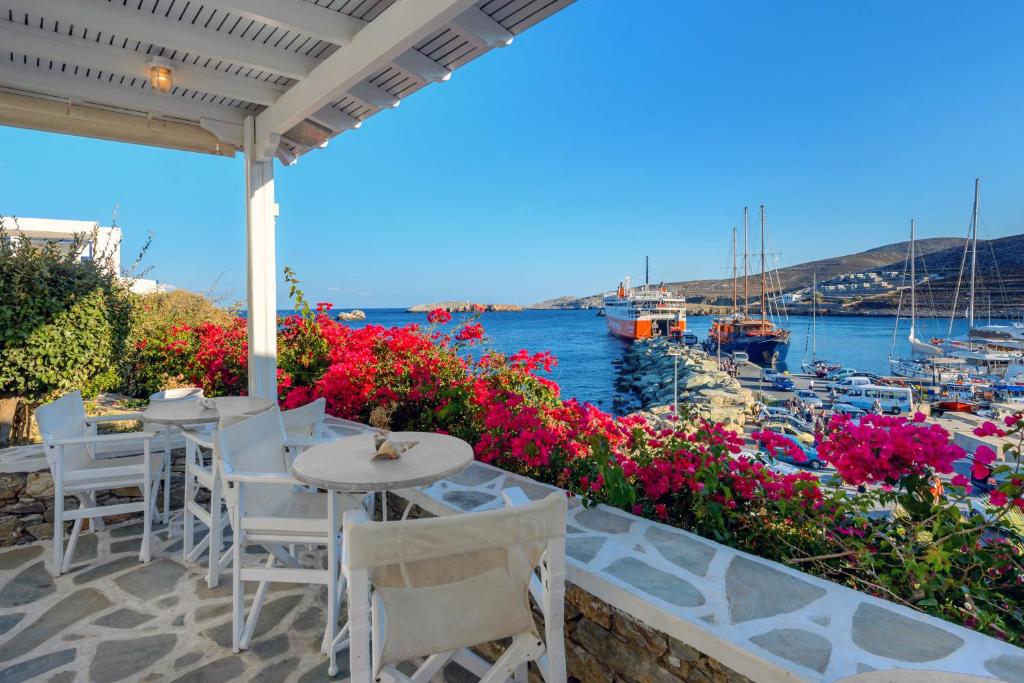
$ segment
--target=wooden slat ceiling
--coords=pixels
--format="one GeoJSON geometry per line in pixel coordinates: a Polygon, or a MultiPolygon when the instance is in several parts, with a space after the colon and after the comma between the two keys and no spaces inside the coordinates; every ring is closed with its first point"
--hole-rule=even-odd
{"type": "MultiPolygon", "coordinates": [[[[0,124],[25,125],[25,111],[5,116],[3,107],[31,98],[106,111],[204,128],[220,138],[216,153],[233,154],[240,141],[222,131],[235,129],[246,115],[257,115],[322,61],[344,47],[345,36],[333,41],[325,39],[332,25],[358,28],[382,15],[396,0],[0,0],[0,124]],[[158,57],[172,66],[175,86],[167,95],[158,95],[150,89],[148,61],[158,57]],[[289,12],[298,9],[303,21],[288,22],[289,12]]],[[[391,105],[501,44],[499,36],[514,36],[570,4],[574,0],[481,0],[398,58],[383,64],[374,74],[283,135],[277,156],[289,162],[391,105]]],[[[84,134],[119,139],[117,134],[96,135],[95,120],[84,134]]]]}

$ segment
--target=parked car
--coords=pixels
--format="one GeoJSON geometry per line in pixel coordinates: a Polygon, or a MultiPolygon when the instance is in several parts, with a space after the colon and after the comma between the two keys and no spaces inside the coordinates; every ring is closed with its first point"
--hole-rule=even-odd
{"type": "Polygon", "coordinates": [[[738,454],[731,457],[744,458],[761,462],[764,466],[776,473],[782,475],[794,474],[800,471],[799,469],[768,454],[760,451],[743,450],[738,454]]]}
{"type": "Polygon", "coordinates": [[[866,415],[867,412],[851,404],[845,403],[834,403],[831,407],[831,409],[834,413],[850,415],[850,416],[858,418],[866,415]]]}
{"type": "Polygon", "coordinates": [[[771,455],[784,462],[817,470],[821,469],[825,464],[821,459],[815,447],[804,443],[794,436],[789,434],[783,434],[783,436],[796,446],[803,454],[803,462],[799,461],[783,448],[777,448],[771,455]]]}
{"type": "Polygon", "coordinates": [[[807,424],[800,420],[786,420],[770,420],[762,427],[767,429],[794,437],[803,443],[809,445],[813,445],[815,440],[813,430],[813,426],[807,425],[808,429],[802,426],[807,424]]]}
{"type": "Polygon", "coordinates": [[[832,394],[841,393],[846,390],[853,387],[869,386],[873,384],[872,379],[858,375],[852,375],[847,377],[827,383],[826,387],[832,394]]]}
{"type": "Polygon", "coordinates": [[[795,391],[795,397],[806,406],[819,409],[823,407],[823,401],[814,391],[807,389],[804,389],[795,391]]]}
{"type": "Polygon", "coordinates": [[[849,368],[839,368],[826,374],[824,378],[827,382],[831,382],[838,381],[846,377],[847,377],[859,374],[855,369],[849,368]]]}
{"type": "Polygon", "coordinates": [[[760,374],[760,380],[766,382],[772,382],[777,375],[781,374],[773,368],[766,367],[761,369],[760,374]]]}
{"type": "Polygon", "coordinates": [[[778,391],[794,391],[795,385],[792,379],[785,375],[775,375],[771,380],[774,389],[778,391]]]}
{"type": "Polygon", "coordinates": [[[749,355],[745,352],[736,351],[731,353],[731,357],[734,365],[739,366],[749,363],[749,355]]]}

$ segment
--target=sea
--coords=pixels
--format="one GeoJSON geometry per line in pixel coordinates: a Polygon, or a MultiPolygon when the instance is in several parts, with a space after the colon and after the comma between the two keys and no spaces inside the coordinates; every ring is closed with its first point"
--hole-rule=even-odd
{"type": "MultiPolygon", "coordinates": [[[[563,397],[573,397],[593,404],[609,412],[614,412],[616,363],[630,343],[608,334],[604,317],[598,316],[595,310],[525,310],[521,312],[486,313],[480,319],[487,333],[487,345],[497,351],[511,354],[523,348],[531,352],[548,351],[559,360],[550,377],[561,386],[563,397]]],[[[818,316],[816,324],[816,334],[812,334],[812,319],[808,316],[792,316],[781,321],[791,332],[791,344],[782,368],[799,371],[801,362],[812,356],[812,342],[816,343],[816,357],[859,370],[879,374],[889,374],[888,359],[890,352],[898,356],[908,356],[910,352],[908,341],[909,320],[901,319],[897,330],[895,317],[866,317],[818,316]]],[[[357,328],[368,324],[398,326],[414,323],[426,324],[425,315],[409,313],[402,309],[364,309],[367,320],[345,323],[357,328]]],[[[918,320],[918,338],[947,337],[949,319],[925,318],[918,320]]],[[[703,340],[707,335],[712,316],[688,316],[687,328],[703,340]]],[[[966,335],[966,320],[958,319],[953,322],[952,336],[966,335]]],[[[447,327],[455,331],[467,314],[453,313],[453,320],[447,327]]],[[[995,324],[1006,324],[1005,320],[991,320],[995,324]]],[[[293,311],[280,311],[284,315],[293,311]]]]}

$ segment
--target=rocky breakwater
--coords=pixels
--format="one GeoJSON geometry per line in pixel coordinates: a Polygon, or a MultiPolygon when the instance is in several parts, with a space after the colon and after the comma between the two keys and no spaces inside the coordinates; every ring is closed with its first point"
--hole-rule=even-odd
{"type": "Polygon", "coordinates": [[[624,355],[617,384],[618,391],[635,394],[644,412],[663,413],[674,401],[674,358],[669,352],[679,352],[678,367],[679,401],[681,408],[685,403],[710,420],[742,426],[754,402],[754,393],[741,387],[737,380],[719,369],[718,362],[701,350],[683,348],[662,339],[635,341],[624,355]]]}

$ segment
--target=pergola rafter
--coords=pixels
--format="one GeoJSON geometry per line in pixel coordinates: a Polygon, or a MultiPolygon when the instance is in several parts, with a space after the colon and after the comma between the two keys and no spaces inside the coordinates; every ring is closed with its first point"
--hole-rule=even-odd
{"type": "Polygon", "coordinates": [[[270,397],[276,394],[276,295],[274,157],[288,165],[380,111],[393,107],[424,86],[449,79],[453,71],[492,49],[508,45],[517,34],[570,4],[574,0],[376,0],[370,3],[315,0],[0,0],[0,124],[228,156],[244,151],[246,158],[250,394],[270,397]],[[158,91],[150,80],[154,68],[170,68],[172,79],[158,91]]]}

